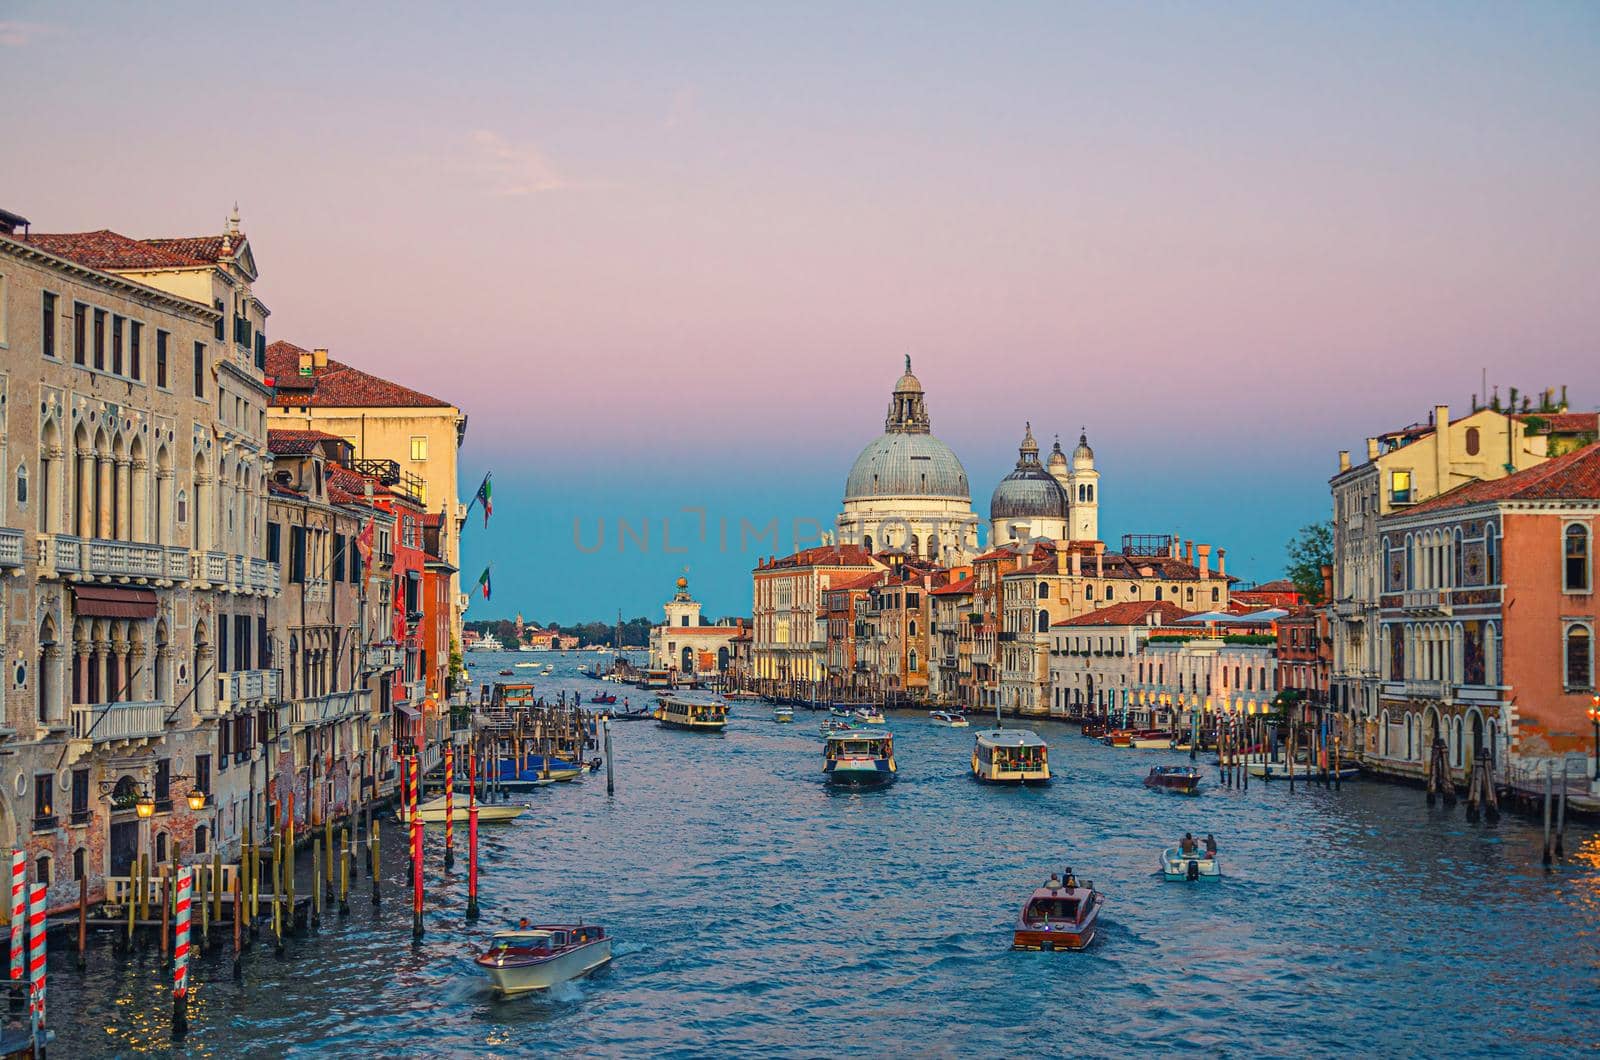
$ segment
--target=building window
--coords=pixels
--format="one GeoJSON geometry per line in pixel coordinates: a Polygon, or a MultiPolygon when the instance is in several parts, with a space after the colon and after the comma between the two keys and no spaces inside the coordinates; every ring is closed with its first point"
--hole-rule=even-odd
{"type": "Polygon", "coordinates": [[[171,759],[161,759],[156,762],[153,788],[157,811],[171,811],[171,759]]]}
{"type": "Polygon", "coordinates": [[[1478,427],[1468,427],[1465,433],[1465,443],[1466,453],[1470,456],[1477,456],[1480,451],[1480,433],[1478,427]]]}
{"type": "Polygon", "coordinates": [[[97,370],[105,370],[105,332],[106,314],[105,310],[95,309],[93,315],[93,367],[97,370]]]}
{"type": "Polygon", "coordinates": [[[142,380],[142,324],[136,321],[129,321],[129,376],[136,380],[142,380]]]}
{"type": "Polygon", "coordinates": [[[1499,583],[1497,536],[1496,528],[1492,525],[1486,523],[1485,530],[1485,584],[1493,586],[1499,583]]]}
{"type": "Polygon", "coordinates": [[[167,861],[169,854],[169,845],[167,833],[163,831],[156,834],[155,839],[155,850],[154,861],[159,864],[167,861]]]}
{"type": "Polygon", "coordinates": [[[45,291],[42,295],[42,318],[41,349],[44,356],[52,358],[56,357],[56,313],[57,295],[45,291]]]}
{"type": "Polygon", "coordinates": [[[219,342],[225,338],[225,331],[224,318],[226,314],[226,309],[223,301],[219,299],[214,301],[214,307],[218,314],[218,317],[214,324],[214,338],[219,342]]]}
{"type": "Polygon", "coordinates": [[[51,877],[52,867],[52,860],[50,856],[44,855],[38,858],[35,863],[36,883],[48,886],[53,882],[51,877]]]}
{"type": "Polygon", "coordinates": [[[166,388],[168,384],[168,348],[169,332],[158,330],[156,334],[156,350],[155,383],[160,388],[166,388]]]}
{"type": "Polygon", "coordinates": [[[36,832],[56,828],[52,795],[55,776],[51,773],[38,773],[34,777],[35,809],[33,827],[36,832]]]}
{"type": "Polygon", "coordinates": [[[193,354],[193,390],[194,396],[203,398],[205,394],[205,343],[195,342],[193,354]]]}
{"type": "Polygon", "coordinates": [[[268,562],[275,563],[280,562],[281,544],[281,525],[276,522],[269,522],[267,527],[266,550],[266,558],[268,562]]]}
{"type": "Polygon", "coordinates": [[[411,455],[410,459],[414,462],[425,462],[428,458],[428,439],[424,436],[411,436],[410,441],[410,449],[411,455]]]}
{"type": "Polygon", "coordinates": [[[1564,590],[1570,593],[1589,593],[1591,588],[1589,561],[1590,548],[1588,527],[1577,523],[1567,526],[1564,536],[1564,590]]]}
{"type": "Polygon", "coordinates": [[[1412,500],[1412,480],[1410,471],[1398,471],[1391,472],[1391,504],[1409,504],[1412,500]]]}
{"type": "Polygon", "coordinates": [[[1565,685],[1568,690],[1590,690],[1593,686],[1593,638],[1589,627],[1582,625],[1571,625],[1566,632],[1566,676],[1565,685]]]}
{"type": "Polygon", "coordinates": [[[122,374],[124,366],[124,319],[118,315],[111,315],[111,371],[115,374],[122,374]]]}
{"type": "Polygon", "coordinates": [[[82,303],[74,303],[74,363],[81,366],[86,365],[87,323],[87,307],[82,303]]]}
{"type": "Polygon", "coordinates": [[[72,773],[72,781],[70,811],[71,815],[70,822],[75,825],[86,823],[90,818],[89,797],[90,774],[88,769],[75,769],[72,773]]]}

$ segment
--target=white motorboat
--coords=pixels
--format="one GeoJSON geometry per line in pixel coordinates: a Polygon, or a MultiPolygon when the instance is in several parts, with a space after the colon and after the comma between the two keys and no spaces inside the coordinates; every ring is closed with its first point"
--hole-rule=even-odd
{"type": "Polygon", "coordinates": [[[885,725],[885,718],[881,711],[875,707],[867,706],[859,708],[854,711],[854,719],[863,724],[876,725],[885,725]]]}
{"type": "Polygon", "coordinates": [[[1200,849],[1192,854],[1184,854],[1180,848],[1166,848],[1161,855],[1161,862],[1164,879],[1170,881],[1188,881],[1219,878],[1221,874],[1217,855],[1200,849]]]}
{"type": "MultiPolygon", "coordinates": [[[[1289,779],[1291,770],[1288,764],[1280,760],[1272,760],[1267,762],[1255,761],[1248,762],[1246,766],[1249,776],[1267,779],[1289,779]]],[[[1293,766],[1293,774],[1296,779],[1320,779],[1322,770],[1313,763],[1295,762],[1293,766]]],[[[1330,767],[1328,772],[1330,777],[1336,776],[1342,780],[1354,779],[1360,776],[1360,769],[1353,765],[1343,765],[1336,771],[1330,767]]]]}
{"type": "Polygon", "coordinates": [[[794,713],[792,707],[782,706],[774,707],[773,713],[775,722],[784,723],[792,723],[794,720],[794,713]]]}
{"type": "Polygon", "coordinates": [[[491,936],[489,949],[475,961],[487,971],[496,995],[507,997],[547,989],[557,984],[586,975],[608,963],[611,958],[611,940],[601,925],[543,925],[496,932],[491,936]]]}
{"type": "MultiPolygon", "coordinates": [[[[529,806],[509,803],[486,804],[479,802],[477,806],[479,823],[503,823],[520,817],[528,812],[529,806]]],[[[442,823],[447,819],[445,799],[442,795],[421,803],[418,808],[418,817],[425,823],[442,823]]],[[[453,799],[450,815],[456,823],[469,821],[469,807],[466,798],[453,799]]],[[[402,805],[400,815],[402,822],[410,818],[407,808],[402,805]]]]}
{"type": "Polygon", "coordinates": [[[969,727],[969,722],[962,714],[942,711],[933,711],[929,716],[931,722],[937,726],[957,728],[962,727],[969,727]]]}

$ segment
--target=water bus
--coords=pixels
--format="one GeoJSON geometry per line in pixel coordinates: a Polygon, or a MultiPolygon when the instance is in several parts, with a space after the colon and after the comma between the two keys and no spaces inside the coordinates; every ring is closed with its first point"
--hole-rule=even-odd
{"type": "Polygon", "coordinates": [[[1048,761],[1048,743],[1030,729],[994,729],[977,731],[972,758],[972,776],[983,782],[1017,784],[1048,783],[1051,777],[1048,761]]]}
{"type": "Polygon", "coordinates": [[[1133,734],[1131,738],[1131,746],[1136,749],[1172,749],[1176,743],[1176,739],[1173,733],[1155,730],[1150,730],[1133,734]]]}
{"type": "Polygon", "coordinates": [[[660,697],[655,715],[656,719],[663,727],[706,732],[720,732],[725,728],[727,713],[725,705],[718,703],[701,703],[670,697],[660,697]]]}
{"type": "Polygon", "coordinates": [[[888,784],[896,780],[896,766],[893,754],[893,738],[890,732],[853,730],[830,733],[826,738],[824,750],[824,773],[829,783],[843,785],[868,786],[888,784]]]}
{"type": "Polygon", "coordinates": [[[1014,929],[1013,949],[1038,951],[1083,950],[1095,939],[1098,916],[1105,900],[1092,886],[1080,886],[1069,867],[1061,877],[1053,875],[1025,903],[1014,929]]]}
{"type": "Polygon", "coordinates": [[[794,712],[792,708],[787,706],[779,706],[774,708],[773,714],[775,722],[782,723],[793,723],[794,719],[794,712]]]}
{"type": "Polygon", "coordinates": [[[497,932],[491,936],[489,949],[475,960],[477,965],[487,970],[495,993],[507,997],[543,989],[588,974],[611,960],[611,940],[600,925],[544,925],[497,932]]]}

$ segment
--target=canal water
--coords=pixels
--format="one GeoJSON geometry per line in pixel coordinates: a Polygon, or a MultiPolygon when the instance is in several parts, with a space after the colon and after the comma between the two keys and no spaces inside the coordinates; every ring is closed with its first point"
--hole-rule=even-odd
{"type": "MultiPolygon", "coordinates": [[[[291,943],[283,960],[261,945],[246,956],[242,987],[221,953],[198,960],[191,1032],[181,1052],[193,1056],[724,1055],[1115,1055],[1138,1049],[1279,1055],[1379,1054],[1571,1054],[1600,1048],[1600,835],[1570,828],[1568,862],[1549,874],[1540,866],[1538,828],[1508,816],[1496,827],[1467,824],[1461,811],[1428,810],[1420,791],[1357,781],[1338,792],[1253,783],[1247,793],[1218,788],[1214,767],[1197,799],[1146,791],[1139,781],[1152,763],[1187,763],[1186,755],[1112,749],[1042,722],[1059,780],[1047,789],[986,788],[967,779],[972,731],[936,728],[912,713],[890,714],[902,779],[887,791],[839,794],[822,785],[818,714],[779,726],[762,704],[739,703],[724,736],[666,731],[649,722],[614,726],[618,793],[607,798],[603,773],[529,794],[535,813],[509,825],[483,828],[483,920],[464,924],[465,858],[445,877],[438,836],[429,831],[427,938],[413,946],[400,829],[386,830],[384,900],[374,911],[364,874],[350,915],[291,943]],[[490,932],[519,918],[602,922],[617,939],[612,966],[544,996],[496,1002],[471,961],[490,932]],[[1009,932],[1023,897],[1063,864],[1107,894],[1101,937],[1087,953],[1012,953],[1009,932]],[[1155,859],[1186,830],[1219,838],[1226,878],[1198,885],[1162,882],[1155,859]]],[[[80,974],[65,951],[50,956],[50,1011],[60,1057],[170,1053],[168,984],[155,956],[127,962],[100,946],[80,974]]],[[[556,657],[557,674],[534,680],[547,692],[610,688],[577,675],[577,657],[556,657]]]]}

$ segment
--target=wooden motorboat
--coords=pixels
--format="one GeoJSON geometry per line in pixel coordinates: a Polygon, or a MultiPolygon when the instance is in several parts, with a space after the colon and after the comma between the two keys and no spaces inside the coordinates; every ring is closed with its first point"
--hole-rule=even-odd
{"type": "Polygon", "coordinates": [[[1069,867],[1061,877],[1052,875],[1025,903],[1014,930],[1013,949],[1041,951],[1082,950],[1095,939],[1098,917],[1105,900],[1091,885],[1081,886],[1069,867]]]}
{"type": "MultiPolygon", "coordinates": [[[[1258,760],[1245,763],[1250,776],[1268,779],[1288,779],[1291,771],[1289,765],[1281,760],[1271,760],[1264,762],[1258,760]]],[[[1322,774],[1321,768],[1313,763],[1298,761],[1293,764],[1293,774],[1296,779],[1319,779],[1322,774]]],[[[1361,774],[1358,766],[1344,764],[1336,771],[1330,766],[1328,772],[1329,777],[1337,776],[1341,780],[1355,779],[1361,774]]]]}
{"type": "Polygon", "coordinates": [[[884,714],[877,707],[865,706],[854,711],[854,718],[861,723],[871,725],[882,725],[886,724],[884,714]]]}
{"type": "Polygon", "coordinates": [[[1202,779],[1202,773],[1198,768],[1179,766],[1158,766],[1152,768],[1144,779],[1144,786],[1154,789],[1173,791],[1185,794],[1196,794],[1202,779]]]}
{"type": "Polygon", "coordinates": [[[969,723],[965,716],[958,713],[942,711],[932,711],[929,716],[930,720],[937,726],[954,728],[961,727],[969,727],[969,723]]]}
{"type": "Polygon", "coordinates": [[[1108,745],[1116,747],[1130,747],[1135,734],[1133,730],[1120,729],[1106,732],[1101,738],[1102,742],[1108,745]]]}
{"type": "Polygon", "coordinates": [[[1029,729],[994,729],[977,732],[971,763],[972,775],[983,782],[1017,784],[1048,783],[1051,778],[1047,742],[1029,729]]]}
{"type": "Polygon", "coordinates": [[[886,731],[851,730],[829,734],[826,738],[824,752],[824,773],[829,782],[835,784],[861,786],[873,786],[891,783],[896,779],[896,766],[893,754],[893,735],[886,731]]]}
{"type": "Polygon", "coordinates": [[[1084,722],[1081,728],[1081,733],[1084,737],[1096,739],[1103,738],[1106,734],[1106,725],[1101,722],[1084,722]]]}
{"type": "Polygon", "coordinates": [[[614,705],[617,701],[617,695],[609,693],[599,693],[590,697],[589,703],[596,704],[614,705]]]}
{"type": "Polygon", "coordinates": [[[506,669],[502,669],[497,672],[499,676],[514,676],[514,671],[508,668],[506,669]]]}
{"type": "Polygon", "coordinates": [[[507,997],[544,989],[587,974],[608,963],[611,958],[611,940],[601,925],[541,925],[493,933],[487,951],[476,959],[476,965],[486,969],[496,994],[507,997]]]}
{"type": "Polygon", "coordinates": [[[854,708],[843,704],[836,704],[828,708],[830,715],[835,718],[848,719],[853,719],[856,715],[854,708]]]}
{"type": "MultiPolygon", "coordinates": [[[[477,804],[479,823],[501,823],[513,820],[526,814],[529,808],[525,805],[505,803],[486,804],[481,802],[477,804]]],[[[443,823],[447,817],[445,799],[442,795],[421,803],[418,807],[418,816],[423,823],[443,823]]],[[[467,822],[470,818],[468,801],[464,799],[454,799],[449,816],[456,822],[467,822]]],[[[409,807],[402,805],[399,819],[409,822],[409,807]]]]}
{"type": "Polygon", "coordinates": [[[1130,745],[1136,749],[1171,749],[1175,741],[1174,733],[1152,730],[1148,730],[1132,735],[1130,745]]]}
{"type": "Polygon", "coordinates": [[[722,732],[726,725],[727,707],[720,703],[702,703],[671,697],[661,697],[654,716],[663,727],[704,732],[722,732]]]}
{"type": "Polygon", "coordinates": [[[793,723],[794,719],[794,710],[790,707],[784,706],[780,706],[773,709],[774,722],[783,723],[793,723]]]}
{"type": "Polygon", "coordinates": [[[1186,854],[1178,847],[1164,849],[1161,856],[1162,871],[1165,881],[1191,881],[1220,878],[1220,868],[1217,854],[1213,852],[1209,853],[1199,848],[1193,853],[1186,854]]]}
{"type": "Polygon", "coordinates": [[[850,732],[855,731],[859,728],[852,720],[837,718],[829,718],[821,723],[819,730],[821,735],[826,738],[835,733],[850,732]]]}

